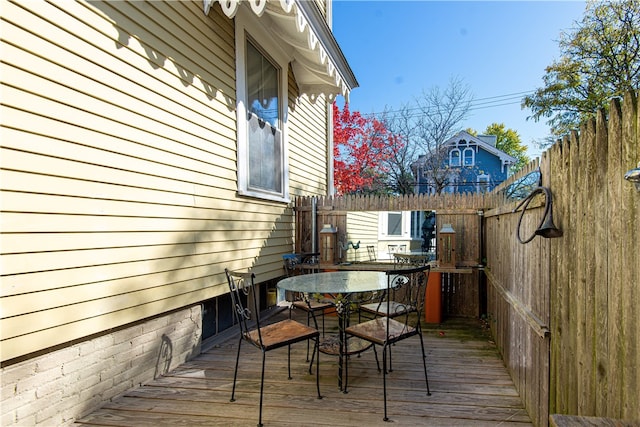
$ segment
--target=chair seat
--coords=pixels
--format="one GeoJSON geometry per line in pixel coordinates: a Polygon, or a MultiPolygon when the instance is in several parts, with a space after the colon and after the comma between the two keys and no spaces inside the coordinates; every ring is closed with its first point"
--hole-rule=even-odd
{"type": "Polygon", "coordinates": [[[306,311],[317,311],[332,308],[335,306],[332,302],[324,302],[311,300],[308,305],[306,301],[295,301],[291,304],[297,308],[306,311]]]}
{"type": "Polygon", "coordinates": [[[392,318],[386,317],[382,317],[371,320],[348,327],[345,331],[346,333],[374,343],[381,346],[392,343],[416,334],[417,332],[416,328],[407,325],[392,318]],[[389,324],[389,334],[387,340],[387,321],[389,324]]]}
{"type": "Polygon", "coordinates": [[[362,304],[360,307],[361,310],[380,316],[387,316],[392,317],[406,314],[415,311],[415,307],[408,305],[399,303],[394,301],[389,301],[389,313],[387,313],[387,302],[377,303],[362,304]]]}
{"type": "MultiPolygon", "coordinates": [[[[314,338],[319,336],[319,331],[316,329],[293,320],[289,319],[261,327],[260,332],[262,339],[262,347],[266,351],[298,342],[314,338]]],[[[246,337],[259,347],[260,342],[257,329],[253,329],[247,333],[246,337]]]]}

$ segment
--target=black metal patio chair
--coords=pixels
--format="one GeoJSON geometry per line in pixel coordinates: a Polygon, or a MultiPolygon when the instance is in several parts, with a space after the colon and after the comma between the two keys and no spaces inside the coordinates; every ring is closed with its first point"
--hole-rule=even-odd
{"type": "MultiPolygon", "coordinates": [[[[241,346],[242,342],[245,341],[262,351],[260,394],[258,427],[262,426],[262,413],[266,352],[284,347],[288,348],[287,354],[288,378],[291,379],[291,344],[311,340],[315,340],[314,353],[318,355],[316,366],[316,383],[318,398],[321,399],[319,380],[319,353],[318,349],[320,333],[314,316],[312,316],[315,328],[303,324],[291,319],[283,320],[272,324],[262,325],[260,319],[259,310],[254,282],[255,274],[251,272],[235,272],[225,269],[227,279],[230,291],[234,316],[239,326],[240,331],[234,375],[231,402],[235,401],[235,393],[241,346]],[[249,300],[254,301],[249,309],[249,300]]],[[[311,371],[312,361],[308,370],[311,371]]]]}
{"type": "MultiPolygon", "coordinates": [[[[406,339],[417,335],[420,340],[427,395],[431,395],[429,387],[426,363],[426,356],[422,334],[421,320],[430,265],[424,265],[412,269],[392,270],[386,272],[387,278],[387,297],[382,304],[385,308],[378,311],[379,317],[350,326],[345,329],[346,336],[353,336],[369,342],[382,348],[383,356],[383,369],[384,421],[388,421],[387,410],[387,394],[386,377],[388,372],[393,372],[390,358],[391,350],[390,346],[394,345],[406,339]]],[[[348,375],[345,389],[348,385],[348,375]]],[[[347,373],[348,371],[348,358],[347,360],[347,373]]]]}
{"type": "MultiPolygon", "coordinates": [[[[390,289],[386,289],[382,292],[371,295],[370,302],[363,302],[358,307],[358,322],[362,322],[362,319],[374,319],[378,317],[396,317],[413,313],[417,311],[417,301],[413,299],[407,300],[406,295],[407,287],[393,287],[390,289]]],[[[389,369],[393,371],[392,364],[391,348],[388,357],[389,363],[389,369]]],[[[376,361],[379,370],[378,358],[376,352],[376,361]]],[[[374,352],[376,351],[374,345],[374,352]]]]}

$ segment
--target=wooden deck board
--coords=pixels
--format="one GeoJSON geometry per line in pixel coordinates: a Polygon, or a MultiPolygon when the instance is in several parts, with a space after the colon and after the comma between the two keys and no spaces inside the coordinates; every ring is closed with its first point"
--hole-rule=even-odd
{"type": "MultiPolygon", "coordinates": [[[[427,396],[419,354],[419,338],[412,338],[393,347],[394,371],[388,375],[388,413],[394,425],[463,426],[483,427],[493,426],[528,427],[532,424],[493,344],[475,321],[454,320],[424,331],[431,396],[427,396]]],[[[252,426],[257,423],[261,353],[256,349],[243,344],[235,401],[230,403],[237,339],[230,339],[214,346],[193,360],[186,363],[164,376],[131,391],[77,421],[76,427],[93,425],[150,427],[177,426],[252,426]]],[[[349,367],[349,392],[345,394],[337,388],[337,357],[321,355],[321,391],[324,399],[317,399],[314,375],[310,375],[305,360],[306,344],[292,346],[292,380],[287,380],[286,348],[267,353],[263,422],[268,426],[319,426],[388,425],[382,419],[382,374],[377,371],[373,351],[367,351],[359,357],[351,357],[349,367]]],[[[329,328],[334,328],[335,319],[327,318],[329,328]]]]}

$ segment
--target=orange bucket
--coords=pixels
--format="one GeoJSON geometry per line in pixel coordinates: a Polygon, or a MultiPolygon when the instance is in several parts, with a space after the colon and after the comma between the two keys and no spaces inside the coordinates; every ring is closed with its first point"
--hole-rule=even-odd
{"type": "Polygon", "coordinates": [[[428,281],[425,293],[425,303],[424,308],[425,322],[430,323],[442,323],[442,316],[441,303],[442,297],[441,274],[440,272],[429,272],[428,281]]]}

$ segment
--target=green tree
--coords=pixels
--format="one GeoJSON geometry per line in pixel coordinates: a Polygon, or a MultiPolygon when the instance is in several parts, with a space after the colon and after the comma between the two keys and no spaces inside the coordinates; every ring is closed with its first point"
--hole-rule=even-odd
{"type": "Polygon", "coordinates": [[[486,135],[494,135],[497,137],[496,148],[516,158],[517,160],[516,164],[511,167],[512,172],[515,172],[521,169],[530,162],[530,158],[526,155],[527,147],[522,144],[519,134],[514,129],[507,129],[504,123],[493,123],[487,127],[483,134],[486,135]]]}
{"type": "Polygon", "coordinates": [[[562,33],[559,42],[561,57],[545,69],[546,73],[543,77],[544,86],[522,100],[522,107],[531,109],[533,119],[537,121],[547,117],[552,132],[556,137],[561,136],[578,127],[582,121],[588,118],[601,108],[607,110],[611,98],[621,96],[628,90],[636,90],[640,85],[640,0],[611,0],[598,2],[589,0],[582,19],[573,29],[562,33]]]}
{"type": "MultiPolygon", "coordinates": [[[[522,144],[519,134],[514,129],[507,129],[504,123],[491,123],[481,135],[493,135],[497,137],[495,147],[517,159],[516,165],[511,166],[511,171],[515,172],[521,169],[528,164],[532,160],[526,155],[527,147],[522,144]]],[[[478,136],[478,132],[474,129],[468,127],[465,131],[474,136],[478,136]]]]}

